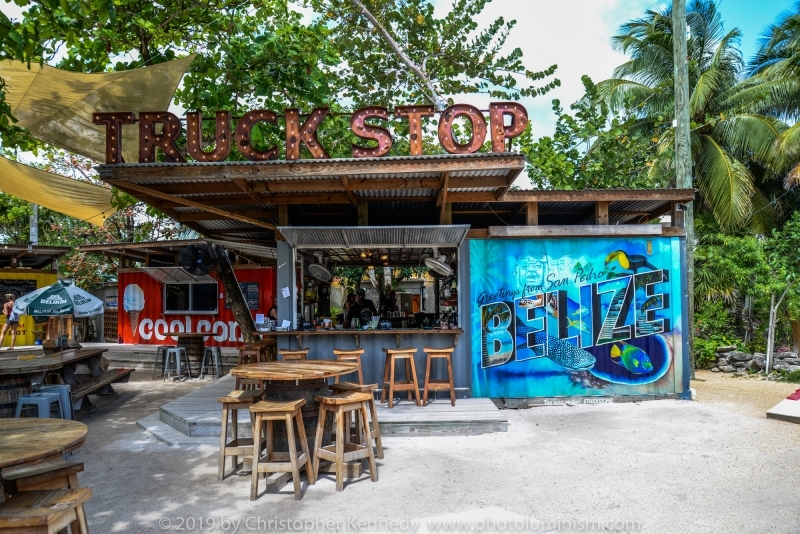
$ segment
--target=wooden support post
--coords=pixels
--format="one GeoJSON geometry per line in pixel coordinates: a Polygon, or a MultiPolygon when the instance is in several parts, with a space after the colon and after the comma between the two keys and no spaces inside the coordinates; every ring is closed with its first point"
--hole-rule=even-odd
{"type": "Polygon", "coordinates": [[[358,226],[368,226],[368,203],[366,199],[359,199],[357,208],[358,210],[358,226]]]}
{"type": "Polygon", "coordinates": [[[538,202],[528,202],[526,209],[526,225],[531,226],[538,225],[538,202]]]}
{"type": "Polygon", "coordinates": [[[441,210],[439,224],[448,225],[452,224],[452,203],[447,202],[449,203],[445,203],[441,210]]]}
{"type": "Polygon", "coordinates": [[[213,247],[219,266],[219,276],[223,283],[224,290],[233,315],[239,326],[242,336],[243,343],[254,343],[256,340],[256,327],[245,297],[238,283],[226,252],[220,245],[214,245],[213,247]]]}
{"type": "Polygon", "coordinates": [[[605,201],[599,201],[595,203],[595,225],[609,225],[609,202],[605,201]]]}
{"type": "MultiPolygon", "coordinates": [[[[286,204],[278,204],[278,214],[279,226],[289,226],[288,205],[286,204]]],[[[284,240],[280,232],[275,231],[276,240],[284,240]]]]}

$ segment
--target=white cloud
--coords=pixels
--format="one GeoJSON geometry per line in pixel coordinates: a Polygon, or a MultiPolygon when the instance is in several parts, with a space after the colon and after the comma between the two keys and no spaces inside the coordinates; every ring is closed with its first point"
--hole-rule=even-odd
{"type": "MultiPolygon", "coordinates": [[[[535,136],[551,135],[555,122],[551,101],[558,98],[565,109],[583,94],[582,75],[587,74],[596,82],[611,77],[614,68],[624,62],[624,56],[611,50],[610,39],[624,22],[644,16],[644,10],[653,6],[652,0],[493,0],[486,8],[478,21],[480,27],[484,27],[499,16],[518,22],[506,41],[507,52],[520,47],[526,68],[533,71],[543,70],[554,64],[559,65],[555,75],[562,85],[543,96],[521,101],[528,110],[535,136]]],[[[486,109],[490,99],[481,95],[467,95],[454,98],[458,102],[472,103],[486,109]]],[[[434,0],[437,16],[444,16],[451,7],[449,0],[434,0]]]]}

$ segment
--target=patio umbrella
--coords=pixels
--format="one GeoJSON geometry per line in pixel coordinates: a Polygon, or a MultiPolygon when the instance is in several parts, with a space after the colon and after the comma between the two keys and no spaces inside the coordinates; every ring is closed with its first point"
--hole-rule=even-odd
{"type": "Polygon", "coordinates": [[[102,301],[85,291],[66,281],[60,281],[53,285],[42,288],[18,298],[15,302],[14,311],[20,314],[25,314],[33,316],[54,316],[73,315],[78,318],[95,316],[104,312],[104,306],[102,301]]]}

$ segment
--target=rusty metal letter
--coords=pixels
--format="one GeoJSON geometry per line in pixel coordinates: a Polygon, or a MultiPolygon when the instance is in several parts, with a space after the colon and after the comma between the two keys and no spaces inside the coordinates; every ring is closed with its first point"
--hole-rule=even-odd
{"type": "Polygon", "coordinates": [[[434,107],[429,105],[410,105],[408,106],[397,106],[394,114],[398,117],[408,117],[409,123],[409,137],[410,155],[415,156],[423,155],[422,130],[422,117],[434,117],[434,107]]]}
{"type": "Polygon", "coordinates": [[[117,164],[122,162],[122,138],[121,134],[122,124],[133,124],[135,121],[134,113],[130,112],[104,112],[100,113],[93,113],[93,124],[106,124],[106,164],[117,164]]]}
{"type": "Polygon", "coordinates": [[[327,159],[330,157],[317,138],[316,131],[318,127],[329,111],[329,107],[315,108],[314,109],[304,123],[300,126],[299,109],[288,109],[285,111],[286,133],[286,160],[296,160],[300,159],[300,146],[303,142],[312,154],[315,159],[327,159]]]}
{"type": "Polygon", "coordinates": [[[202,117],[200,112],[191,112],[187,113],[187,151],[196,161],[205,162],[209,162],[224,161],[230,153],[231,148],[230,137],[230,112],[226,111],[216,111],[216,120],[215,147],[212,152],[207,152],[203,149],[202,132],[202,117]]]}
{"type": "Polygon", "coordinates": [[[140,112],[139,117],[139,163],[148,163],[156,161],[156,148],[160,149],[164,154],[167,160],[173,162],[185,162],[185,159],[175,144],[181,133],[182,128],[180,119],[172,113],[166,112],[140,112]],[[163,123],[163,131],[159,134],[155,133],[155,123],[163,123]]]}
{"type": "Polygon", "coordinates": [[[360,138],[369,140],[373,140],[377,142],[377,146],[372,148],[367,148],[354,144],[352,146],[352,153],[353,157],[379,157],[388,153],[392,146],[392,140],[390,132],[386,129],[382,127],[365,123],[367,118],[375,117],[388,120],[389,116],[387,108],[378,106],[368,106],[358,110],[351,116],[351,129],[354,134],[360,138]]]}
{"type": "Polygon", "coordinates": [[[465,104],[458,104],[448,108],[442,112],[439,123],[438,135],[441,146],[449,153],[454,154],[467,154],[477,152],[483,144],[487,133],[487,129],[486,122],[481,111],[477,108],[473,106],[465,104]],[[467,143],[463,144],[457,142],[454,137],[452,131],[452,127],[453,123],[458,116],[463,116],[470,120],[472,127],[472,134],[467,143]]]}
{"type": "Polygon", "coordinates": [[[252,145],[250,136],[252,128],[256,123],[265,122],[273,124],[277,124],[277,114],[271,111],[265,110],[254,110],[244,114],[237,124],[235,131],[236,146],[240,153],[247,159],[251,161],[258,161],[273,160],[277,159],[279,155],[277,146],[274,146],[264,151],[258,151],[252,145]]]}
{"type": "Polygon", "coordinates": [[[490,120],[492,144],[492,152],[506,152],[505,140],[519,135],[524,131],[528,124],[528,117],[526,109],[520,104],[512,102],[490,103],[490,120]],[[505,114],[511,116],[511,124],[505,127],[504,120],[505,114]]]}

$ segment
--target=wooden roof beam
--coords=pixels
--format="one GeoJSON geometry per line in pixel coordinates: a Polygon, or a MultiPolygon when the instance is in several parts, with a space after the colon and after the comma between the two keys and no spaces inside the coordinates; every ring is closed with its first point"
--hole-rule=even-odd
{"type": "MultiPolygon", "coordinates": [[[[179,222],[199,221],[226,220],[230,217],[210,213],[209,212],[176,212],[175,220],[179,222]]],[[[278,210],[239,210],[230,212],[234,214],[261,219],[273,219],[278,217],[278,210]]]]}
{"type": "Polygon", "coordinates": [[[237,216],[234,213],[203,204],[179,197],[158,192],[145,187],[127,182],[115,182],[114,185],[123,190],[128,190],[163,199],[168,200],[184,205],[220,215],[226,216],[233,220],[250,223],[256,226],[272,230],[275,230],[275,225],[247,217],[237,216]]]}
{"type": "Polygon", "coordinates": [[[348,178],[346,175],[340,175],[341,182],[350,201],[353,206],[358,206],[358,200],[353,192],[351,191],[348,178]]]}
{"type": "Polygon", "coordinates": [[[251,198],[257,203],[259,203],[260,199],[259,195],[253,192],[251,187],[246,179],[240,179],[234,178],[232,181],[246,194],[251,198]]]}

